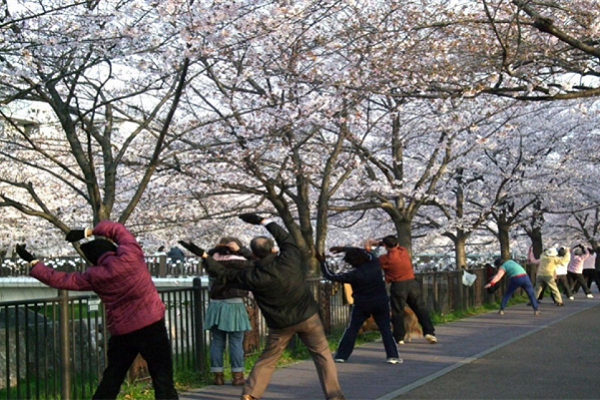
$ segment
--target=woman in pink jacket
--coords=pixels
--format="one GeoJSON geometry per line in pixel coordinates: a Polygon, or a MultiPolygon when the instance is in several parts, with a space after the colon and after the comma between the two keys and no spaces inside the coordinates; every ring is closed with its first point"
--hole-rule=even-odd
{"type": "Polygon", "coordinates": [[[573,290],[576,282],[580,284],[588,298],[594,298],[587,284],[583,275],[583,267],[584,261],[588,258],[590,254],[586,247],[580,244],[571,249],[571,259],[568,266],[567,271],[567,276],[571,290],[573,290]]]}
{"type": "Polygon", "coordinates": [[[96,236],[94,240],[81,244],[80,248],[91,265],[84,273],[76,272],[70,273],[60,272],[46,266],[25,250],[25,245],[17,245],[16,249],[20,257],[31,263],[30,275],[51,287],[64,290],[93,291],[98,294],[106,309],[106,325],[111,337],[108,343],[108,364],[93,399],[116,399],[127,372],[138,353],[146,360],[157,399],[177,399],[178,395],[174,387],[171,350],[164,319],[165,307],[159,295],[146,265],[142,249],[134,237],[122,224],[109,221],[101,221],[94,229],[72,230],[67,234],[66,241],[75,242],[92,235],[96,236]]]}

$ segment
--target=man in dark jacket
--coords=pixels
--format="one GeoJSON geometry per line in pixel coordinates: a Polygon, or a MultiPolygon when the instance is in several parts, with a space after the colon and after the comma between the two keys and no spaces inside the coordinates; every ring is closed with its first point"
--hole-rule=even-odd
{"type": "Polygon", "coordinates": [[[261,355],[255,363],[243,389],[242,400],[259,399],[267,388],[277,361],[293,336],[297,333],[311,354],[317,370],[322,388],[326,399],[342,400],[344,397],[340,388],[336,369],[318,312],[318,306],[306,282],[308,267],[301,262],[301,253],[290,234],[272,221],[253,214],[244,214],[239,217],[246,222],[257,225],[264,225],[274,237],[281,251],[277,254],[272,239],[263,236],[254,238],[251,243],[252,252],[258,259],[254,267],[241,270],[226,269],[201,249],[191,243],[179,242],[191,252],[204,258],[204,264],[209,274],[222,282],[226,282],[231,286],[251,290],[269,328],[266,346],[261,355]]]}
{"type": "Polygon", "coordinates": [[[335,253],[345,252],[344,261],[354,268],[348,272],[335,274],[330,271],[324,257],[320,257],[322,273],[326,279],[339,282],[350,283],[354,300],[354,304],[349,324],[344,333],[334,357],[334,362],[346,362],[353,350],[358,332],[365,321],[372,315],[380,331],[386,354],[388,363],[393,364],[403,363],[399,356],[397,346],[392,334],[389,301],[379,261],[375,256],[365,250],[353,247],[333,247],[329,250],[335,253]]]}

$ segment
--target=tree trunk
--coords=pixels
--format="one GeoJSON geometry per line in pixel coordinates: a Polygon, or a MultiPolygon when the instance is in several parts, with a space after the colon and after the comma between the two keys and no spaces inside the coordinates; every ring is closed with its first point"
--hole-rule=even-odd
{"type": "Polygon", "coordinates": [[[500,247],[500,252],[502,260],[506,260],[510,259],[510,250],[509,235],[509,231],[510,225],[498,224],[498,228],[500,247]]]}
{"type": "Polygon", "coordinates": [[[455,248],[455,260],[457,269],[465,268],[467,266],[466,249],[466,242],[468,235],[463,234],[459,232],[458,236],[454,242],[455,248]]]}
{"type": "Polygon", "coordinates": [[[410,221],[403,220],[401,221],[394,221],[397,233],[398,239],[399,244],[407,249],[410,257],[412,258],[412,238],[411,225],[410,221]]]}
{"type": "Polygon", "coordinates": [[[527,234],[531,240],[533,249],[533,253],[536,259],[539,259],[543,250],[543,247],[542,232],[540,228],[536,228],[531,230],[527,230],[527,234]]]}

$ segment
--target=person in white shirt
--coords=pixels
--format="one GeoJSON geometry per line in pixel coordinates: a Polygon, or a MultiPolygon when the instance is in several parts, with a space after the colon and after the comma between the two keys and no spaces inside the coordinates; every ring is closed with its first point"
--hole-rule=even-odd
{"type": "MultiPolygon", "coordinates": [[[[595,250],[588,248],[590,255],[587,259],[584,260],[582,273],[584,277],[591,292],[592,284],[594,281],[600,292],[600,277],[597,272],[595,266],[597,256],[595,250]]],[[[573,289],[573,293],[577,293],[581,285],[577,281],[573,289]]]]}

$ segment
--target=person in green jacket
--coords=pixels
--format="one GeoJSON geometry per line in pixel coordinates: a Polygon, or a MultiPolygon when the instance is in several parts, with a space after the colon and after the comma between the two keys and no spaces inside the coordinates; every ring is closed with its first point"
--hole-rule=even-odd
{"type": "Polygon", "coordinates": [[[497,283],[506,274],[510,280],[506,291],[503,296],[499,313],[500,315],[504,315],[504,310],[507,303],[514,291],[520,288],[524,289],[527,293],[534,311],[534,315],[539,315],[538,305],[537,300],[534,294],[532,283],[524,268],[513,260],[507,260],[503,262],[502,259],[496,259],[494,263],[498,268],[498,272],[490,282],[484,288],[489,288],[497,283]]]}

